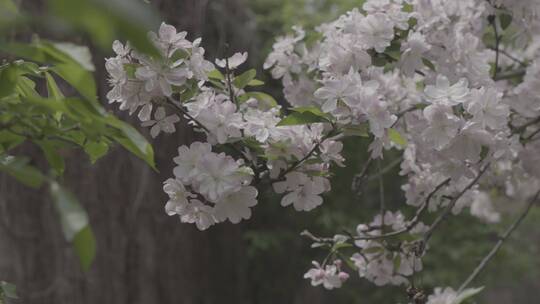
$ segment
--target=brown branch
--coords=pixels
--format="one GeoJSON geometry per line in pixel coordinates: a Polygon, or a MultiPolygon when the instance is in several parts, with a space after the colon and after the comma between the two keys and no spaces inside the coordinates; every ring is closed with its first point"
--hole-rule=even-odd
{"type": "Polygon", "coordinates": [[[461,285],[458,290],[458,294],[462,292],[480,273],[487,265],[496,254],[506,240],[521,223],[528,214],[532,207],[537,201],[540,195],[540,190],[534,196],[528,203],[520,215],[507,229],[495,245],[487,255],[483,259],[479,264],[469,276],[461,285]]]}
{"type": "Polygon", "coordinates": [[[424,234],[424,243],[427,243],[431,237],[434,231],[448,216],[458,200],[469,190],[475,185],[476,185],[479,180],[487,170],[490,165],[489,163],[482,168],[475,178],[464,188],[462,190],[459,194],[452,198],[452,199],[448,204],[444,210],[435,220],[429,228],[424,234]]]}

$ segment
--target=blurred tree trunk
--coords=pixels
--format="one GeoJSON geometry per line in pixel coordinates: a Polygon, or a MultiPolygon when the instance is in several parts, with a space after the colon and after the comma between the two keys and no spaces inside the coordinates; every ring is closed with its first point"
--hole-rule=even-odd
{"type": "MultiPolygon", "coordinates": [[[[154,144],[159,173],[153,171],[141,161],[119,147],[92,166],[83,153],[73,152],[67,156],[65,183],[77,196],[88,212],[97,238],[97,256],[89,272],[83,274],[70,246],[63,239],[58,219],[46,189],[31,191],[3,174],[0,178],[0,279],[16,283],[21,299],[16,303],[52,303],[56,304],[97,303],[247,303],[245,274],[247,261],[239,226],[223,224],[201,233],[192,225],[181,224],[177,217],[167,217],[163,209],[167,197],[162,190],[162,181],[172,175],[173,158],[179,145],[191,143],[195,136],[185,124],[178,127],[177,133],[159,138],[154,144]]],[[[249,32],[253,28],[240,0],[207,1],[203,0],[156,0],[150,2],[162,12],[164,20],[190,33],[191,39],[201,36],[210,57],[242,49],[249,50],[253,35],[249,32]],[[226,50],[225,43],[231,46],[226,50]]],[[[106,75],[103,69],[104,57],[102,51],[94,51],[94,61],[98,69],[97,78],[102,99],[107,90],[106,75]]],[[[24,8],[38,12],[44,8],[42,1],[20,1],[24,8]]],[[[35,162],[43,164],[35,147],[23,146],[21,152],[34,157],[35,162]]],[[[67,39],[81,43],[80,38],[72,37],[67,39]]]]}

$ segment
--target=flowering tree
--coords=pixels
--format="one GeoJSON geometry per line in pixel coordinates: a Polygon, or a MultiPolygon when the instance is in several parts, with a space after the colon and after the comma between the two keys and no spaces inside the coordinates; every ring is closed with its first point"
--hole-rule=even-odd
{"type": "Polygon", "coordinates": [[[296,26],[292,34],[278,38],[264,65],[274,78],[282,81],[287,106],[280,106],[271,96],[255,89],[265,84],[256,78],[255,70],[237,72],[249,54],[239,53],[212,63],[205,58],[200,38],[189,42],[186,34],[165,23],[150,37],[161,55],[150,56],[117,41],[112,45],[117,56],[105,61],[112,88],[107,97],[111,103],[119,103],[119,108],[137,114],[142,126],[149,127],[152,137],[175,132],[177,123],[184,119],[206,139],[179,148],[171,178],[165,181],[163,189],[169,197],[164,209],[168,215],[178,215],[183,223],[194,223],[201,231],[226,220],[235,223],[249,219],[261,191],[272,191],[282,195],[280,205],[300,211],[309,211],[323,205],[323,195],[330,190],[331,166],[345,166],[342,138],[354,136],[370,138],[370,156],[355,181],[356,186],[367,181],[370,165],[382,163],[385,150],[401,150],[400,175],[405,176],[403,210],[386,210],[381,166],[378,177],[381,190],[380,211],[370,223],[359,223],[355,232],[326,237],[318,236],[306,230],[302,234],[329,253],[322,262],[315,262],[305,275],[314,286],[321,285],[328,289],[339,288],[349,277],[345,266],[378,286],[389,284],[406,286],[412,303],[460,303],[482,289],[468,287],[534,205],[540,192],[539,142],[540,104],[537,94],[540,72],[538,37],[540,5],[535,1],[485,0],[438,1],[434,0],[368,0],[362,6],[308,33],[296,26]],[[429,252],[429,240],[445,220],[466,210],[486,223],[499,222],[500,216],[491,201],[494,192],[509,200],[526,202],[523,211],[459,289],[436,288],[430,296],[410,279],[422,270],[422,257],[429,252]],[[421,222],[428,211],[437,215],[431,223],[421,222]]]}

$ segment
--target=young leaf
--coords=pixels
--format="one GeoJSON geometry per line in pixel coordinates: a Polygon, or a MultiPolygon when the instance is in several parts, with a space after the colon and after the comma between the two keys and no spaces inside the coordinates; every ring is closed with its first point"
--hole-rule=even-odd
{"type": "Polygon", "coordinates": [[[58,146],[55,141],[44,140],[42,141],[38,141],[36,142],[43,151],[46,158],[49,164],[56,174],[59,176],[63,175],[65,167],[64,161],[63,157],[59,154],[57,150],[58,146]]]}
{"type": "Polygon", "coordinates": [[[242,89],[248,85],[248,83],[254,79],[256,75],[256,71],[255,69],[251,69],[238,76],[233,80],[233,84],[236,88],[241,89],[242,89]]]}
{"type": "Polygon", "coordinates": [[[95,67],[92,61],[92,56],[90,51],[87,46],[82,46],[67,42],[51,42],[51,45],[55,47],[57,50],[62,52],[70,57],[75,62],[85,69],[89,71],[95,71],[95,67]]]}
{"type": "Polygon", "coordinates": [[[220,70],[214,69],[207,74],[208,78],[218,80],[225,80],[225,79],[224,75],[219,71],[220,70]]]}
{"type": "Polygon", "coordinates": [[[50,97],[59,100],[63,98],[64,96],[51,74],[45,71],[45,75],[47,84],[48,97],[50,97]]]}
{"type": "Polygon", "coordinates": [[[159,16],[152,6],[146,5],[141,1],[115,0],[51,0],[46,2],[49,4],[49,11],[53,13],[55,17],[60,17],[69,25],[76,29],[82,30],[89,34],[93,41],[103,49],[110,50],[113,40],[117,39],[130,41],[131,45],[137,50],[150,56],[159,57],[160,53],[148,38],[147,31],[157,29],[159,25],[159,16]]]}
{"type": "Polygon", "coordinates": [[[108,151],[109,147],[107,143],[105,143],[102,141],[88,141],[84,146],[84,150],[88,155],[92,164],[96,162],[99,158],[103,157],[108,151]]]}
{"type": "Polygon", "coordinates": [[[0,98],[8,96],[14,93],[14,89],[15,89],[18,77],[17,73],[17,69],[15,66],[11,65],[7,65],[7,66],[0,70],[0,98]]]}
{"type": "Polygon", "coordinates": [[[120,144],[125,148],[143,160],[155,170],[157,170],[155,166],[153,148],[147,140],[130,125],[110,115],[106,120],[107,124],[120,131],[112,134],[113,139],[120,144]]]}
{"type": "Polygon", "coordinates": [[[44,175],[40,171],[34,167],[30,165],[28,165],[29,159],[21,157],[17,157],[5,155],[0,156],[0,171],[5,172],[27,186],[38,189],[41,186],[45,179],[44,175]]]}
{"type": "Polygon", "coordinates": [[[97,98],[97,91],[95,82],[92,74],[80,66],[75,64],[59,64],[51,68],[51,70],[68,82],[72,86],[84,97],[90,101],[98,103],[97,98]]]}
{"type": "Polygon", "coordinates": [[[430,70],[435,71],[435,65],[429,60],[425,58],[422,58],[422,60],[423,64],[429,68],[430,70]]]}
{"type": "Polygon", "coordinates": [[[50,183],[50,192],[55,204],[55,206],[59,214],[63,232],[67,241],[72,242],[76,253],[79,258],[81,265],[86,272],[94,258],[96,249],[95,238],[89,225],[88,215],[87,214],[73,194],[65,189],[59,184],[54,181],[50,183]]]}
{"type": "Polygon", "coordinates": [[[299,125],[303,125],[312,123],[325,122],[329,122],[326,118],[316,115],[310,112],[304,112],[302,113],[298,112],[294,112],[289,115],[280,121],[277,125],[278,126],[299,125]]]}
{"type": "Polygon", "coordinates": [[[256,79],[252,79],[247,85],[248,86],[254,87],[256,86],[260,86],[264,85],[264,82],[260,80],[256,79]]]}
{"type": "Polygon", "coordinates": [[[1,293],[4,297],[5,298],[18,299],[17,293],[16,291],[16,287],[14,284],[3,281],[0,282],[1,293]]]}
{"type": "Polygon", "coordinates": [[[73,246],[77,255],[78,255],[80,263],[84,271],[88,271],[94,259],[96,252],[96,242],[94,234],[90,226],[88,225],[85,227],[76,234],[73,240],[73,246]]]}
{"type": "Polygon", "coordinates": [[[407,141],[398,131],[393,128],[389,128],[391,129],[388,129],[388,136],[391,141],[398,145],[402,147],[406,147],[407,145],[407,141]]]}
{"type": "Polygon", "coordinates": [[[504,14],[499,15],[499,18],[501,26],[502,29],[505,30],[511,25],[513,19],[512,15],[504,13],[504,14]]]}
{"type": "Polygon", "coordinates": [[[343,134],[346,136],[354,136],[365,137],[369,137],[369,128],[367,124],[363,124],[361,125],[345,127],[343,130],[343,134]]]}
{"type": "Polygon", "coordinates": [[[67,241],[71,242],[79,232],[89,224],[88,216],[86,212],[79,203],[75,196],[70,192],[65,189],[59,184],[54,181],[50,183],[50,189],[51,195],[55,203],[55,206],[59,213],[62,227],[63,233],[67,241]]]}
{"type": "Polygon", "coordinates": [[[16,21],[17,17],[19,17],[19,12],[17,7],[13,1],[11,0],[0,0],[0,30],[2,30],[9,27],[12,23],[16,21]]]}
{"type": "Polygon", "coordinates": [[[483,285],[482,287],[476,288],[470,288],[466,289],[460,293],[452,303],[453,304],[460,304],[464,301],[476,295],[481,292],[484,288],[483,285]]]}
{"type": "Polygon", "coordinates": [[[291,108],[290,110],[295,112],[302,113],[306,113],[308,112],[315,115],[325,119],[327,120],[331,120],[332,118],[329,114],[322,112],[319,108],[312,106],[308,106],[310,107],[301,107],[291,108]]]}
{"type": "MultiPolygon", "coordinates": [[[[250,98],[254,98],[264,105],[267,108],[272,108],[278,106],[278,104],[276,100],[270,95],[262,92],[246,92],[245,94],[241,96],[242,102],[243,102],[250,98]]],[[[261,104],[258,105],[261,106],[261,104]]]]}

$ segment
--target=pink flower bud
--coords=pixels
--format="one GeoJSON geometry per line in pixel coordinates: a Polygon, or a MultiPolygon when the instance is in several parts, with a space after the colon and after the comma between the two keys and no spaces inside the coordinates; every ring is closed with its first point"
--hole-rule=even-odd
{"type": "Polygon", "coordinates": [[[345,282],[349,277],[349,274],[345,272],[341,272],[338,274],[338,278],[339,278],[341,282],[345,282]]]}

